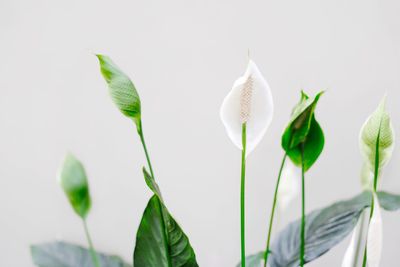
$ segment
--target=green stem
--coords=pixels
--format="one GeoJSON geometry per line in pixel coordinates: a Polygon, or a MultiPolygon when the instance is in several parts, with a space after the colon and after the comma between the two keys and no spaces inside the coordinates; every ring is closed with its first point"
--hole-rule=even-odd
{"type": "MultiPolygon", "coordinates": [[[[170,251],[168,237],[166,224],[165,219],[167,215],[163,206],[160,199],[158,199],[158,202],[161,215],[161,223],[163,230],[164,228],[163,234],[165,242],[164,243],[164,249],[165,249],[167,253],[168,267],[172,267],[172,261],[170,255],[170,251]]],[[[154,180],[155,178],[150,158],[149,152],[148,152],[143,132],[143,129],[141,120],[140,120],[137,127],[137,131],[141,141],[145,154],[148,166],[151,176],[152,176],[154,180]]]]}
{"type": "Polygon", "coordinates": [[[140,137],[141,142],[145,153],[146,158],[150,172],[151,176],[155,179],[155,178],[152,166],[146,144],[144,137],[142,123],[143,122],[139,121],[139,126],[137,128],[138,133],[140,137]]]}
{"type": "Polygon", "coordinates": [[[301,234],[300,238],[301,242],[300,247],[300,266],[303,267],[304,265],[305,245],[305,225],[306,221],[305,216],[305,177],[304,172],[305,174],[304,163],[304,145],[301,149],[302,175],[302,208],[301,227],[301,234]]]}
{"type": "Polygon", "coordinates": [[[241,184],[240,201],[240,205],[241,211],[240,215],[241,219],[240,218],[241,226],[241,266],[244,267],[246,266],[246,262],[245,256],[246,258],[245,249],[245,178],[246,156],[246,123],[242,123],[242,148],[241,169],[241,184]]]}
{"type": "Polygon", "coordinates": [[[89,245],[89,249],[92,260],[94,266],[99,267],[100,267],[100,263],[96,252],[93,245],[86,221],[86,219],[83,219],[83,223],[86,237],[89,245]]]}
{"type": "Polygon", "coordinates": [[[264,267],[266,267],[267,266],[268,258],[270,251],[270,242],[274,217],[277,200],[279,186],[282,172],[287,156],[286,152],[282,160],[276,184],[275,189],[272,207],[269,224],[268,234],[266,248],[264,256],[264,267]]]}
{"type": "MultiPolygon", "coordinates": [[[[379,154],[380,136],[380,132],[382,121],[382,119],[380,122],[375,149],[375,153],[374,172],[374,176],[373,193],[375,193],[377,189],[377,185],[379,173],[379,154]]],[[[363,263],[363,267],[366,267],[367,265],[367,241],[365,247],[364,252],[363,263]]],[[[370,224],[374,209],[374,197],[372,197],[371,202],[371,207],[370,211],[369,224],[370,224]]]]}

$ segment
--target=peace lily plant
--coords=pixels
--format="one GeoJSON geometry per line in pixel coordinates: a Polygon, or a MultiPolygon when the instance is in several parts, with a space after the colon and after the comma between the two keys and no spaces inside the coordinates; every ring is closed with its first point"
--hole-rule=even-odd
{"type": "Polygon", "coordinates": [[[272,120],[273,112],[273,103],[271,91],[267,82],[261,74],[255,63],[249,58],[246,73],[235,81],[232,89],[224,100],[221,108],[220,115],[229,137],[236,146],[242,150],[241,165],[241,181],[240,206],[241,244],[241,258],[242,266],[245,266],[245,192],[246,158],[261,140],[272,120]]]}
{"type": "MultiPolygon", "coordinates": [[[[256,267],[264,266],[277,267],[295,267],[302,266],[322,256],[353,232],[349,246],[342,260],[342,267],[378,267],[380,262],[382,249],[382,210],[393,211],[400,209],[400,196],[378,190],[384,167],[389,160],[394,147],[394,131],[389,115],[386,111],[384,99],[360,130],[360,147],[363,158],[362,179],[363,191],[352,198],[306,213],[306,183],[305,174],[315,164],[323,149],[325,140],[322,129],[316,118],[316,108],[322,93],[318,93],[315,97],[310,97],[301,90],[300,100],[294,107],[280,142],[283,150],[283,155],[276,180],[267,230],[266,245],[257,253],[246,256],[245,215],[245,194],[246,162],[247,158],[264,136],[272,120],[274,110],[271,90],[267,82],[254,62],[249,58],[245,73],[235,81],[233,87],[224,100],[219,113],[230,140],[241,150],[240,213],[240,244],[241,252],[239,266],[256,267]],[[277,211],[284,212],[288,204],[301,192],[301,217],[285,226],[279,233],[273,234],[273,225],[277,218],[277,211]]],[[[82,222],[88,248],[60,241],[41,244],[31,246],[32,259],[36,266],[46,267],[198,267],[196,255],[188,237],[168,209],[155,178],[155,174],[144,136],[140,97],[133,82],[108,56],[97,55],[101,73],[108,87],[111,98],[116,106],[133,124],[139,137],[147,164],[141,171],[145,181],[152,194],[144,210],[137,232],[131,263],[127,263],[120,257],[97,252],[88,229],[87,219],[91,205],[89,182],[83,165],[73,154],[67,154],[58,173],[58,180],[71,206],[82,222]]]]}

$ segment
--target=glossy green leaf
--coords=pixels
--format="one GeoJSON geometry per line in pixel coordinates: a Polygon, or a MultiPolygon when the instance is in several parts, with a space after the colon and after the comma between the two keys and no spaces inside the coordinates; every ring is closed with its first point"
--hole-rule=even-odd
{"type": "Polygon", "coordinates": [[[367,188],[371,188],[371,183],[369,178],[363,176],[375,173],[375,166],[379,170],[390,160],[394,146],[394,130],[389,115],[385,108],[386,97],[381,102],[378,107],[368,118],[362,127],[360,134],[360,149],[365,161],[365,168],[368,170],[363,170],[362,177],[363,186],[367,188]],[[379,153],[377,158],[376,153],[379,153]],[[378,160],[378,162],[374,161],[378,160]]]}
{"type": "Polygon", "coordinates": [[[304,92],[302,92],[300,101],[294,108],[290,121],[283,134],[281,144],[282,142],[282,147],[295,165],[300,166],[302,165],[302,159],[301,154],[304,149],[304,167],[306,171],[315,163],[322,151],[324,146],[324,135],[322,130],[314,115],[315,109],[322,92],[316,95],[312,101],[304,92]]]}
{"type": "MultiPolygon", "coordinates": [[[[89,250],[80,246],[63,242],[53,242],[37,245],[31,246],[31,255],[35,266],[42,267],[94,267],[89,250]]],[[[120,257],[98,253],[98,257],[101,265],[101,267],[132,267],[123,261],[120,257]]]]}
{"type": "Polygon", "coordinates": [[[149,201],[142,218],[136,237],[136,244],[134,252],[134,267],[140,267],[144,266],[149,267],[194,267],[198,266],[193,248],[191,246],[188,238],[178,224],[170,214],[163,202],[159,188],[153,177],[143,168],[145,180],[147,184],[154,194],[149,201]]]}
{"type": "Polygon", "coordinates": [[[141,104],[139,96],[136,89],[134,85],[128,76],[122,72],[114,62],[108,57],[104,55],[97,55],[100,63],[101,72],[109,87],[109,91],[112,98],[115,104],[120,110],[124,115],[134,120],[137,126],[140,127],[141,109],[141,104]]]}
{"type": "Polygon", "coordinates": [[[59,181],[71,205],[74,210],[81,218],[85,218],[90,210],[91,202],[86,174],[83,166],[72,154],[68,154],[65,158],[59,174],[59,181]]]}

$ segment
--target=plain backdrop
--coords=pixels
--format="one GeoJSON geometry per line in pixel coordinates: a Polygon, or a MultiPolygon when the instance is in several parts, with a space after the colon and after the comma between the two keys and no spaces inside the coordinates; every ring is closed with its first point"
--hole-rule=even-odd
{"type": "MultiPolygon", "coordinates": [[[[358,145],[359,130],[367,117],[375,108],[384,94],[388,95],[387,108],[391,115],[396,132],[400,132],[400,3],[394,0],[276,1],[183,1],[174,0],[164,1],[0,0],[0,266],[32,266],[28,245],[59,239],[86,245],[82,224],[70,207],[56,180],[57,170],[66,152],[71,151],[85,163],[90,182],[93,205],[88,221],[97,250],[118,254],[131,263],[136,232],[142,213],[151,194],[144,182],[141,171],[145,158],[133,123],[122,115],[111,101],[94,53],[108,54],[134,81],[141,97],[144,130],[158,181],[170,210],[190,238],[200,266],[234,266],[240,258],[239,206],[240,152],[228,138],[219,117],[220,104],[234,82],[245,70],[248,50],[269,83],[274,97],[275,112],[272,124],[265,137],[248,159],[247,192],[247,252],[256,252],[264,248],[273,190],[282,154],[280,138],[293,106],[299,100],[301,88],[312,95],[321,90],[327,90],[319,102],[316,115],[325,132],[326,142],[322,155],[306,177],[306,207],[308,211],[360,193],[360,178],[361,158],[358,145]]],[[[400,237],[400,213],[384,213],[384,247],[381,267],[393,267],[398,258],[400,237]]],[[[400,194],[400,153],[396,149],[386,170],[380,188],[400,194]]],[[[340,266],[349,237],[331,251],[309,266],[340,266]]],[[[300,202],[298,197],[280,218],[280,227],[300,216],[300,202]]]]}

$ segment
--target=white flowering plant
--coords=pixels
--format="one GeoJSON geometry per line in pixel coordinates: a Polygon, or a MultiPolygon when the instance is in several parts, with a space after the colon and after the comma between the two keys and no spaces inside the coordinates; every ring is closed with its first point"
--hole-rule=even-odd
{"type": "MultiPolygon", "coordinates": [[[[386,102],[384,98],[376,110],[367,119],[360,132],[360,148],[364,163],[361,173],[362,191],[351,199],[337,202],[325,207],[306,213],[306,201],[305,174],[316,162],[323,150],[325,141],[323,130],[316,117],[316,109],[323,92],[318,93],[315,97],[309,97],[305,92],[301,91],[300,101],[295,105],[281,139],[283,154],[276,181],[266,239],[266,245],[257,254],[246,255],[245,194],[246,166],[247,156],[253,151],[266,133],[273,117],[273,102],[272,93],[267,81],[253,60],[249,58],[245,73],[234,82],[231,90],[223,101],[220,111],[220,116],[229,138],[241,150],[240,216],[241,256],[238,255],[239,267],[294,267],[303,266],[323,255],[353,232],[350,243],[342,259],[342,267],[378,267],[381,259],[382,245],[382,210],[393,211],[400,209],[400,196],[378,190],[384,167],[390,159],[394,146],[394,130],[388,113],[385,108],[386,102]],[[290,223],[272,238],[274,218],[277,211],[283,212],[292,199],[301,193],[301,218],[290,223]]],[[[132,263],[127,263],[120,257],[97,252],[93,244],[86,219],[89,214],[91,203],[89,184],[83,164],[71,154],[66,155],[57,177],[74,212],[81,218],[88,243],[88,248],[60,241],[31,245],[31,253],[34,265],[42,267],[198,267],[195,251],[191,245],[188,237],[169,211],[156,181],[155,174],[145,140],[141,112],[141,100],[133,82],[108,56],[97,55],[100,65],[101,72],[108,86],[112,100],[119,110],[135,124],[148,166],[142,168],[143,177],[152,194],[144,211],[137,232],[133,254],[132,263]]]]}

